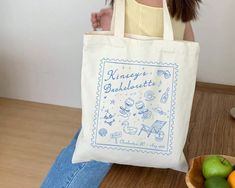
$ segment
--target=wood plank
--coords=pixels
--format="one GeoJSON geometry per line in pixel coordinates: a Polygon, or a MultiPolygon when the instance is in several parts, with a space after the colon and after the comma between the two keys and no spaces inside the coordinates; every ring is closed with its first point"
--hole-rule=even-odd
{"type": "Polygon", "coordinates": [[[0,187],[9,188],[21,187],[24,188],[34,188],[38,187],[44,177],[61,149],[68,144],[80,125],[81,113],[81,109],[76,109],[58,106],[34,103],[30,102],[0,98],[0,187]]]}
{"type": "MultiPolygon", "coordinates": [[[[67,145],[73,137],[80,125],[81,117],[81,109],[57,106],[10,99],[0,98],[0,187],[9,188],[18,187],[31,188],[38,187],[61,149],[67,145]]],[[[235,132],[235,120],[230,117],[228,113],[231,107],[235,107],[235,93],[233,93],[233,87],[221,87],[216,85],[198,84],[196,90],[193,105],[188,136],[184,150],[187,159],[204,154],[222,154],[235,156],[235,139],[233,139],[235,132]]],[[[167,188],[178,187],[182,188],[186,187],[184,180],[185,174],[172,170],[137,167],[125,165],[119,165],[115,164],[103,181],[101,188],[119,187],[126,188],[138,187],[149,188],[162,187],[167,188]]]]}
{"type": "Polygon", "coordinates": [[[234,95],[235,93],[235,86],[229,85],[225,85],[213,83],[211,83],[197,82],[196,86],[197,90],[208,92],[216,93],[229,94],[234,95]]]}
{"type": "MultiPolygon", "coordinates": [[[[228,111],[235,106],[235,95],[230,95],[210,92],[210,88],[207,92],[198,90],[195,93],[188,136],[184,151],[187,159],[193,158],[193,157],[206,154],[222,154],[235,156],[235,141],[234,137],[235,133],[235,120],[230,117],[228,111]]],[[[126,187],[130,188],[139,187],[148,187],[152,188],[157,187],[162,187],[167,188],[178,187],[182,188],[187,187],[184,180],[185,174],[170,170],[164,170],[149,168],[142,168],[126,166],[115,165],[105,179],[102,185],[102,188],[107,188],[111,185],[118,187],[126,187]]]]}

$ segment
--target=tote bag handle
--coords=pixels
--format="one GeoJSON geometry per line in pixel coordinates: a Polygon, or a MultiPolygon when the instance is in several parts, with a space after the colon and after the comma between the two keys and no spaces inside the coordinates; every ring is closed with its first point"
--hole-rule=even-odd
{"type": "MultiPolygon", "coordinates": [[[[112,24],[111,28],[113,28],[114,34],[114,36],[121,37],[123,38],[124,37],[125,27],[125,1],[127,0],[115,0],[114,3],[114,10],[113,15],[112,24]]],[[[166,0],[163,0],[163,29],[163,40],[170,40],[170,41],[174,40],[173,30],[171,22],[171,20],[166,0]]]]}

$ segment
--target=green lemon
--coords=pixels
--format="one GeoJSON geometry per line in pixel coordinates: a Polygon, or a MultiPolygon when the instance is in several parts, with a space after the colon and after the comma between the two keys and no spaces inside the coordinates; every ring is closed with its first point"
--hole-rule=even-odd
{"type": "Polygon", "coordinates": [[[230,188],[230,187],[225,178],[220,177],[216,176],[215,176],[208,178],[205,182],[205,188],[230,188]]]}

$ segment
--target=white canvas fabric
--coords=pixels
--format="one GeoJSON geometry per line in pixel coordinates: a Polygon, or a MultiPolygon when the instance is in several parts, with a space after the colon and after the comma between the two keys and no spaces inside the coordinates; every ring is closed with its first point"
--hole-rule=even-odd
{"type": "Polygon", "coordinates": [[[139,36],[124,35],[125,7],[125,0],[116,0],[113,21],[113,32],[95,32],[84,35],[83,61],[82,68],[82,129],[76,143],[76,148],[73,155],[72,162],[75,163],[93,160],[115,163],[160,168],[169,168],[185,172],[187,169],[187,163],[183,153],[183,150],[187,135],[194,92],[195,87],[199,50],[199,44],[195,42],[178,41],[174,41],[170,17],[165,0],[163,1],[164,17],[164,34],[163,39],[139,36]]]}

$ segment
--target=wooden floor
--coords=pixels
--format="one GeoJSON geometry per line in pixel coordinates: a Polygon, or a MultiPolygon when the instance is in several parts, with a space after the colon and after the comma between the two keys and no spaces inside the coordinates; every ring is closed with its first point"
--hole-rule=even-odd
{"type": "MultiPolygon", "coordinates": [[[[60,150],[68,144],[80,125],[81,113],[79,109],[27,102],[23,101],[0,98],[0,188],[37,188],[40,184],[60,150]]],[[[194,99],[189,132],[187,142],[185,146],[185,154],[188,159],[198,155],[207,154],[223,154],[235,156],[235,121],[229,116],[228,112],[231,107],[235,107],[235,92],[234,88],[225,88],[211,87],[204,84],[198,84],[194,99]]],[[[119,165],[113,165],[111,170],[102,183],[101,188],[186,188],[184,178],[185,174],[171,170],[147,168],[119,165]]]]}

